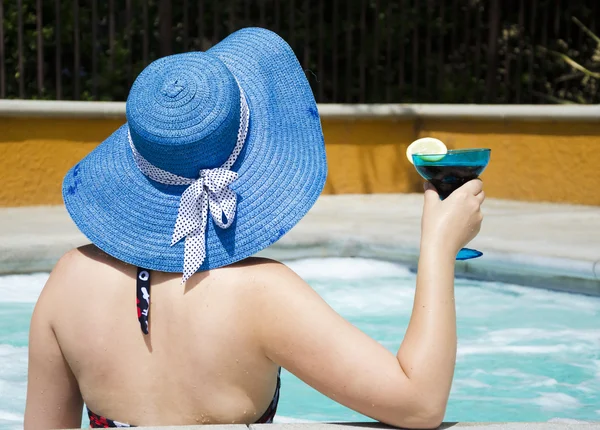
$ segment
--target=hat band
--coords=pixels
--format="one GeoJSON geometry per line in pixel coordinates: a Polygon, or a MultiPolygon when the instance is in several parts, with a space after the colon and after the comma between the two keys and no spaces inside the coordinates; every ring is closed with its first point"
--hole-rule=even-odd
{"type": "Polygon", "coordinates": [[[202,169],[196,179],[179,176],[153,165],[138,152],[133,143],[130,131],[128,131],[128,139],[136,165],[144,175],[157,182],[168,185],[189,185],[181,196],[177,219],[173,231],[171,246],[177,243],[185,236],[185,250],[182,283],[186,281],[200,268],[206,257],[206,229],[209,209],[214,223],[221,228],[225,229],[231,226],[235,217],[237,202],[237,196],[230,186],[237,178],[238,174],[230,170],[237,159],[244,145],[248,132],[250,112],[244,92],[240,86],[240,122],[236,144],[230,156],[221,167],[210,169],[202,169]]]}

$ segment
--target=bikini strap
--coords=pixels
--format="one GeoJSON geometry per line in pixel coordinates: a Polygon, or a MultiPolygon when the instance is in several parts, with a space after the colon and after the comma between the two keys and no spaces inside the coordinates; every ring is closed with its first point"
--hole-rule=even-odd
{"type": "Polygon", "coordinates": [[[142,332],[146,335],[149,333],[149,323],[148,323],[150,308],[150,272],[149,270],[137,267],[137,283],[136,288],[137,302],[137,314],[142,332]]]}

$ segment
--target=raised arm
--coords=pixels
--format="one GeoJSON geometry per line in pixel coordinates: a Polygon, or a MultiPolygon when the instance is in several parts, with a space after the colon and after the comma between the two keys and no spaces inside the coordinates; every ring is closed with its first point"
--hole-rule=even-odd
{"type": "Polygon", "coordinates": [[[319,391],[342,404],[374,419],[396,426],[414,428],[435,428],[442,422],[452,382],[456,352],[456,323],[454,299],[454,259],[459,249],[472,239],[479,231],[481,220],[480,206],[484,198],[481,181],[471,181],[442,202],[430,185],[426,190],[422,229],[421,249],[414,306],[407,333],[396,356],[338,315],[301,279],[285,266],[273,263],[260,279],[263,285],[257,289],[257,305],[260,309],[258,320],[260,337],[268,357],[319,391]]]}

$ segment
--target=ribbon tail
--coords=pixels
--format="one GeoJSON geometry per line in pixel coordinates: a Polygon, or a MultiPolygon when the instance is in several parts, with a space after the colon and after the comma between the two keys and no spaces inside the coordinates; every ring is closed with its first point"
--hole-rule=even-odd
{"type": "Polygon", "coordinates": [[[220,228],[225,229],[231,226],[235,217],[237,202],[237,196],[231,189],[222,190],[222,195],[219,197],[210,192],[209,199],[209,207],[211,215],[214,221],[220,228]],[[227,222],[223,222],[223,216],[224,214],[227,222]]]}
{"type": "Polygon", "coordinates": [[[225,178],[219,187],[210,175],[206,179],[206,183],[209,195],[209,207],[213,220],[220,228],[225,229],[231,226],[235,217],[237,202],[237,194],[229,187],[238,177],[237,172],[219,170],[219,175],[225,178]],[[223,222],[223,215],[225,214],[226,222],[223,222]]]}
{"type": "Polygon", "coordinates": [[[206,254],[206,247],[205,230],[206,222],[204,222],[204,227],[186,237],[185,244],[184,266],[183,269],[182,283],[185,283],[201,266],[204,261],[206,254]]]}
{"type": "Polygon", "coordinates": [[[201,218],[202,214],[197,212],[200,208],[201,209],[199,200],[203,193],[203,180],[198,180],[187,188],[181,196],[177,219],[174,228],[172,237],[171,246],[175,245],[178,242],[184,237],[200,228],[202,223],[201,218]]]}
{"type": "Polygon", "coordinates": [[[199,220],[198,228],[188,233],[185,242],[184,264],[182,282],[184,283],[200,268],[206,257],[206,231],[208,212],[208,196],[203,192],[196,201],[195,213],[198,214],[199,220]]]}

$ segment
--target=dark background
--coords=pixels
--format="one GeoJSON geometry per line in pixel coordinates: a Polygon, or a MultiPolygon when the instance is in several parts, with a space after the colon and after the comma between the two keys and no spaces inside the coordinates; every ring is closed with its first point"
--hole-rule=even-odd
{"type": "Polygon", "coordinates": [[[600,25],[600,0],[176,0],[0,0],[0,98],[87,100],[125,100],[131,83],[148,62],[165,55],[193,50],[205,50],[234,30],[248,26],[260,26],[274,30],[290,43],[306,71],[318,103],[600,103],[600,40],[595,35],[600,25]]]}

